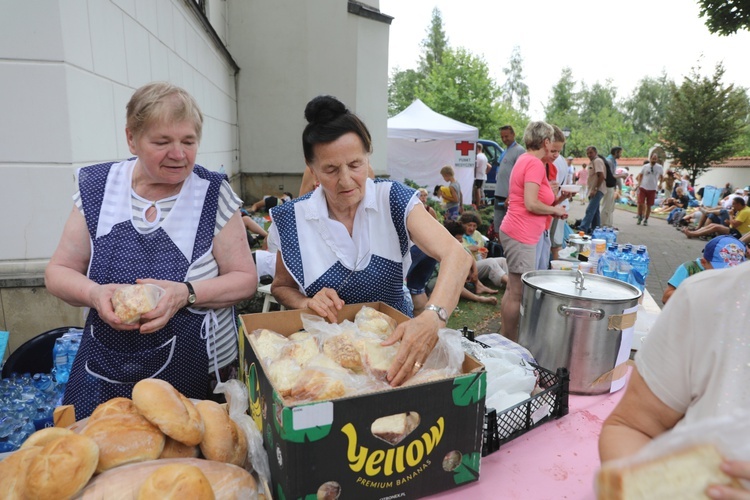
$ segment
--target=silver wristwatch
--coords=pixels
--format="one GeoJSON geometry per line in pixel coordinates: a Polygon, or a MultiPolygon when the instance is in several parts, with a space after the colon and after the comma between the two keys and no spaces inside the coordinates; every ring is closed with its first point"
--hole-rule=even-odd
{"type": "Polygon", "coordinates": [[[424,310],[428,310],[435,311],[437,314],[439,319],[445,323],[447,323],[448,319],[448,314],[445,308],[435,305],[430,304],[430,305],[425,306],[424,310]]]}

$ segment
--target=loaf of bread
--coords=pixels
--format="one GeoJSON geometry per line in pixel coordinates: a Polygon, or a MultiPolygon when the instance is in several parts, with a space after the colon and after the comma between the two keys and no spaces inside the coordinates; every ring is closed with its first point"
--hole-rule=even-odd
{"type": "Polygon", "coordinates": [[[323,352],[330,358],[335,361],[344,368],[350,369],[356,372],[361,372],[363,368],[362,358],[354,343],[353,337],[347,333],[333,336],[325,340],[323,347],[323,352]]]}
{"type": "Polygon", "coordinates": [[[605,463],[600,470],[597,477],[599,500],[642,500],[675,499],[685,500],[706,498],[705,491],[710,484],[733,484],[740,486],[735,480],[720,470],[722,457],[716,447],[710,444],[694,446],[641,463],[621,467],[605,463]]]}
{"type": "Polygon", "coordinates": [[[46,444],[31,460],[28,466],[26,481],[26,494],[28,498],[51,499],[65,499],[73,497],[86,485],[95,472],[98,463],[99,451],[96,442],[87,436],[76,434],[71,434],[53,440],[46,444]]]}
{"type": "Polygon", "coordinates": [[[385,314],[367,306],[363,306],[355,317],[355,323],[361,331],[373,333],[384,339],[391,335],[397,326],[396,320],[385,314]]]}
{"type": "Polygon", "coordinates": [[[159,300],[159,296],[154,290],[155,287],[151,288],[147,285],[136,284],[120,287],[114,293],[111,300],[115,313],[122,322],[126,324],[133,324],[138,322],[142,314],[149,312],[155,308],[159,300]]]}
{"type": "Polygon", "coordinates": [[[208,480],[202,471],[198,467],[188,464],[169,464],[158,468],[146,478],[138,493],[138,500],[150,500],[154,499],[169,500],[211,500],[215,498],[213,490],[208,480]]]}
{"type": "Polygon", "coordinates": [[[160,459],[181,458],[198,458],[200,451],[198,445],[187,445],[176,440],[170,437],[166,437],[165,443],[162,452],[158,458],[160,459]]]}
{"type": "Polygon", "coordinates": [[[197,402],[195,406],[202,418],[205,428],[204,438],[200,444],[200,449],[204,457],[210,460],[228,463],[242,467],[245,463],[247,456],[248,444],[244,434],[230,417],[224,407],[213,401],[206,400],[197,402]]]}
{"type": "Polygon", "coordinates": [[[30,498],[27,493],[26,488],[26,481],[28,469],[32,460],[43,448],[40,446],[28,446],[22,448],[6,457],[4,460],[0,461],[0,496],[6,500],[23,500],[30,498]]]}
{"type": "Polygon", "coordinates": [[[49,427],[37,431],[27,438],[27,440],[19,447],[22,449],[38,446],[43,446],[54,439],[72,434],[74,432],[64,427],[49,427]]]}
{"type": "Polygon", "coordinates": [[[308,368],[302,372],[297,383],[291,390],[291,397],[298,401],[321,401],[333,399],[341,397],[346,394],[346,388],[343,380],[337,377],[327,370],[312,369],[308,368]]]}
{"type": "Polygon", "coordinates": [[[203,440],[204,426],[201,418],[193,403],[182,395],[168,382],[158,379],[144,379],[135,384],[132,393],[132,399],[139,413],[156,426],[166,435],[188,445],[197,445],[203,440]]]}
{"type": "Polygon", "coordinates": [[[92,421],[105,416],[114,415],[118,415],[127,413],[132,414],[139,414],[137,409],[131,399],[122,397],[116,397],[98,405],[89,417],[89,423],[92,421]]]}
{"type": "Polygon", "coordinates": [[[81,493],[81,498],[85,500],[131,500],[137,497],[141,487],[149,476],[158,469],[166,465],[175,464],[188,464],[199,468],[208,480],[211,485],[215,498],[225,500],[244,500],[255,497],[257,490],[257,485],[251,474],[242,468],[229,464],[203,459],[186,458],[182,459],[174,459],[158,460],[122,466],[105,472],[95,477],[81,493]]]}
{"type": "Polygon", "coordinates": [[[165,437],[158,427],[139,414],[135,413],[124,413],[102,416],[90,421],[83,430],[82,434],[89,437],[95,441],[99,448],[99,457],[96,472],[99,473],[126,464],[157,459],[162,453],[165,442],[165,437]]]}

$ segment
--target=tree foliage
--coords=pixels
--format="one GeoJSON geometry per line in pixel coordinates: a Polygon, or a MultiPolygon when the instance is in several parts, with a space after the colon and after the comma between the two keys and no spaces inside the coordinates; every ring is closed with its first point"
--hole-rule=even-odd
{"type": "Polygon", "coordinates": [[[705,23],[711,33],[727,36],[735,33],[740,30],[746,30],[750,29],[750,2],[747,0],[699,0],[700,10],[700,16],[706,18],[705,23]]]}
{"type": "Polygon", "coordinates": [[[388,108],[389,116],[394,116],[410,105],[416,98],[420,86],[424,79],[422,74],[412,69],[408,69],[403,71],[395,71],[392,75],[388,87],[388,108]]]}
{"type": "Polygon", "coordinates": [[[524,82],[523,71],[523,59],[521,56],[519,46],[514,46],[509,62],[509,68],[503,68],[503,72],[506,76],[506,81],[501,87],[504,102],[511,107],[519,109],[522,113],[526,113],[529,108],[529,90],[528,85],[524,82]]]}
{"type": "Polygon", "coordinates": [[[662,136],[665,147],[682,168],[688,171],[693,185],[698,176],[714,163],[722,162],[742,149],[747,129],[747,119],[750,108],[747,95],[743,89],[737,89],[732,85],[725,85],[721,82],[725,71],[722,65],[717,64],[712,78],[701,76],[695,67],[692,72],[672,94],[671,104],[666,115],[662,136]]]}
{"type": "Polygon", "coordinates": [[[443,60],[443,55],[448,46],[448,40],[444,30],[442,18],[440,10],[434,6],[432,13],[431,22],[427,32],[426,38],[421,42],[422,50],[419,63],[419,71],[423,74],[428,74],[434,67],[442,64],[443,60]]]}
{"type": "Polygon", "coordinates": [[[640,80],[638,86],[624,103],[624,108],[631,120],[634,132],[652,135],[657,133],[663,126],[667,111],[670,107],[672,93],[675,89],[674,82],[667,77],[666,73],[662,73],[658,78],[646,77],[640,80]]]}

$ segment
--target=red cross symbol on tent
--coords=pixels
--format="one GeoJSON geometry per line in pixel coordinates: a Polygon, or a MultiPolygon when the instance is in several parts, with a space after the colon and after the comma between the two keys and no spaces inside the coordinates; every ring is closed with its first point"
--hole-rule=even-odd
{"type": "Polygon", "coordinates": [[[475,149],[475,146],[473,142],[465,141],[466,140],[459,142],[456,143],[456,150],[460,151],[462,156],[468,156],[469,152],[470,151],[475,149]]]}

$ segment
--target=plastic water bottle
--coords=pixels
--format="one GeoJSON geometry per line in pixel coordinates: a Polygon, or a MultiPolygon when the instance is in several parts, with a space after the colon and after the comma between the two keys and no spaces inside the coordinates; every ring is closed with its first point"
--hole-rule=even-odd
{"type": "Polygon", "coordinates": [[[635,285],[644,290],[646,281],[649,271],[649,261],[647,260],[645,248],[639,247],[632,261],[634,275],[635,285]]]}
{"type": "Polygon", "coordinates": [[[629,246],[625,246],[622,251],[622,255],[618,260],[617,273],[616,277],[621,281],[626,282],[630,282],[630,272],[632,268],[632,258],[631,249],[629,246]]]}
{"type": "Polygon", "coordinates": [[[599,259],[597,273],[607,277],[614,278],[616,277],[617,267],[618,262],[616,245],[610,245],[604,255],[599,259]]]}
{"type": "Polygon", "coordinates": [[[56,339],[53,349],[53,371],[55,379],[58,384],[66,384],[68,381],[70,372],[68,365],[68,353],[69,339],[64,335],[56,339]]]}

